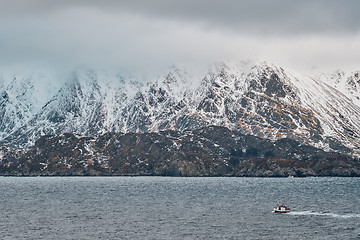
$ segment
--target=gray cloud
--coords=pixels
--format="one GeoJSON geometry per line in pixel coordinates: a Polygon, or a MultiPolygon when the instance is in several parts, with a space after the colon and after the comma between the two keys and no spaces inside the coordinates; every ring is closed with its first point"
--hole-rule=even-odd
{"type": "Polygon", "coordinates": [[[140,14],[153,18],[159,18],[172,20],[191,21],[200,22],[207,26],[213,27],[226,28],[232,31],[248,31],[252,33],[263,34],[294,34],[328,32],[352,32],[360,30],[360,15],[357,13],[360,8],[360,1],[356,0],[304,0],[300,1],[284,0],[227,0],[217,1],[199,0],[195,1],[189,0],[176,1],[160,0],[124,0],[120,1],[114,0],[64,0],[60,1],[44,0],[15,0],[11,1],[5,0],[0,0],[1,6],[0,14],[13,15],[18,17],[24,14],[44,14],[54,11],[59,11],[71,8],[87,8],[89,7],[119,14],[124,13],[140,14]]]}
{"type": "Polygon", "coordinates": [[[91,0],[63,0],[59,1],[45,0],[0,0],[0,64],[21,62],[26,63],[37,61],[48,62],[59,62],[66,64],[86,63],[147,65],[157,63],[192,60],[210,60],[219,58],[234,57],[244,58],[253,57],[266,58],[298,67],[310,68],[314,65],[360,65],[360,18],[357,12],[360,7],[360,1],[354,0],[304,0],[300,1],[280,0],[255,0],[241,1],[229,0],[217,1],[199,0],[195,1],[185,0],[179,1],[157,0],[122,1],[108,0],[97,1],[91,0]]]}

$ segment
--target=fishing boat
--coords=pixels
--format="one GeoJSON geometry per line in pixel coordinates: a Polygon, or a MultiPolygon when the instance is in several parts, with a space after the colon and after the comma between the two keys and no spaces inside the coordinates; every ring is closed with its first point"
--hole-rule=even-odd
{"type": "Polygon", "coordinates": [[[274,212],[277,213],[288,213],[290,212],[290,208],[282,204],[280,204],[275,207],[274,208],[274,212]]]}

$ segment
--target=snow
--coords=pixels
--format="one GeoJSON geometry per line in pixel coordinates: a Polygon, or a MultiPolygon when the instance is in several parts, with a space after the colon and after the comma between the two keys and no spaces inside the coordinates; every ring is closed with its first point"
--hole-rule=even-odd
{"type": "MultiPolygon", "coordinates": [[[[167,129],[184,130],[189,126],[199,127],[211,124],[225,126],[235,130],[237,122],[229,114],[238,114],[241,107],[240,99],[250,90],[257,96],[277,101],[285,106],[291,106],[302,111],[309,111],[319,120],[323,137],[332,136],[350,147],[359,145],[359,141],[347,135],[341,129],[348,128],[359,136],[360,123],[359,84],[356,78],[356,71],[348,73],[340,71],[329,76],[312,77],[290,70],[285,70],[271,63],[263,61],[223,61],[215,64],[206,70],[196,71],[194,66],[173,66],[169,69],[144,80],[144,76],[113,71],[81,68],[75,70],[71,78],[60,87],[50,73],[24,73],[0,75],[0,84],[4,85],[10,99],[0,110],[4,115],[0,127],[6,126],[0,137],[0,141],[8,136],[15,136],[15,142],[25,138],[28,144],[33,144],[41,135],[73,132],[82,136],[92,136],[108,132],[133,132],[156,131],[167,129]],[[288,94],[283,98],[265,95],[266,87],[256,90],[251,90],[251,81],[261,86],[260,77],[265,76],[268,80],[272,72],[278,75],[282,84],[286,85],[296,95],[288,94]],[[199,107],[203,103],[210,105],[213,112],[199,107]]],[[[265,137],[276,139],[288,136],[288,133],[273,129],[264,116],[259,115],[259,107],[265,108],[272,107],[266,102],[262,106],[250,99],[249,105],[244,110],[248,117],[243,122],[251,135],[255,132],[253,126],[249,125],[249,119],[257,119],[262,126],[265,137]]],[[[289,111],[288,116],[296,126],[292,131],[294,136],[309,136],[309,129],[289,111]]],[[[315,146],[320,143],[309,142],[315,146]]]]}

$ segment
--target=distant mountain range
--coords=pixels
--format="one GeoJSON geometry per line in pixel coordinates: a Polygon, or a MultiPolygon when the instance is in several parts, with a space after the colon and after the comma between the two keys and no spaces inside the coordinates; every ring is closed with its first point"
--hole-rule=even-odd
{"type": "Polygon", "coordinates": [[[130,75],[85,69],[79,69],[74,72],[71,80],[58,87],[38,85],[47,76],[35,73],[6,76],[11,79],[0,78],[0,143],[4,145],[25,147],[33,145],[41,136],[65,133],[69,132],[84,136],[97,136],[108,132],[137,133],[157,132],[163,130],[171,130],[182,131],[199,129],[210,125],[221,126],[246,134],[272,140],[288,138],[328,151],[336,151],[349,154],[360,154],[360,81],[359,72],[346,73],[341,70],[331,74],[312,77],[292,72],[267,62],[247,62],[223,62],[213,65],[204,75],[196,75],[181,67],[173,67],[166,73],[159,73],[158,77],[144,81],[130,75]]]}

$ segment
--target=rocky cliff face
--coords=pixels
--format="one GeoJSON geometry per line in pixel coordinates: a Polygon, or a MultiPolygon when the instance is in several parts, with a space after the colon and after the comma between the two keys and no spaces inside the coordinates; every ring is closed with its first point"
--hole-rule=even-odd
{"type": "Polygon", "coordinates": [[[210,126],[201,129],[183,132],[170,130],[153,133],[109,133],[96,137],[83,137],[69,133],[52,136],[44,136],[39,139],[34,146],[26,150],[18,151],[3,146],[0,150],[0,175],[23,175],[27,176],[44,175],[136,175],[189,176],[274,176],[282,177],[293,176],[360,176],[360,160],[338,153],[331,153],[309,146],[288,138],[272,141],[248,135],[244,135],[237,131],[215,126],[210,126]]]}
{"type": "MultiPolygon", "coordinates": [[[[80,135],[95,136],[109,132],[113,133],[120,132],[130,133],[135,132],[156,132],[164,130],[184,131],[197,129],[211,125],[223,126],[239,132],[273,140],[288,138],[326,150],[360,154],[360,106],[356,100],[356,94],[347,95],[336,81],[332,84],[321,78],[312,78],[294,73],[265,62],[253,63],[249,62],[241,63],[226,62],[214,65],[206,74],[196,77],[185,69],[174,67],[157,78],[143,82],[134,77],[91,70],[80,70],[73,74],[72,80],[64,84],[55,95],[36,111],[26,115],[11,112],[10,107],[19,111],[28,107],[19,106],[10,101],[8,87],[2,93],[0,103],[0,111],[3,115],[0,126],[2,130],[2,143],[11,146],[32,146],[42,135],[72,132],[80,135]]],[[[25,104],[29,100],[17,98],[19,103],[25,104]]],[[[356,77],[354,73],[353,81],[356,87],[356,77]]],[[[22,95],[20,89],[18,95],[22,95]]]]}

